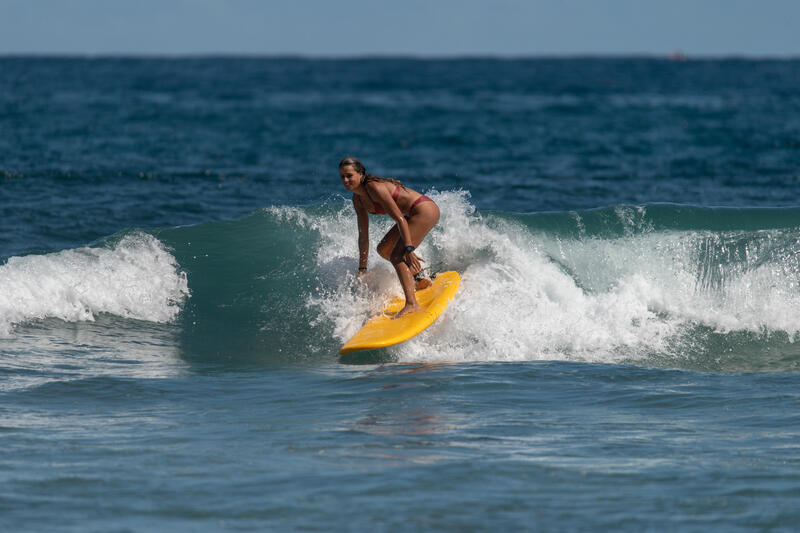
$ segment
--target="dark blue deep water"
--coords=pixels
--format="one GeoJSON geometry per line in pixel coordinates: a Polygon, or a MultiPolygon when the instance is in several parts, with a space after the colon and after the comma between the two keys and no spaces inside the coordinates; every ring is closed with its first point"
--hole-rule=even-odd
{"type": "MultiPolygon", "coordinates": [[[[800,516],[800,60],[668,60],[650,58],[418,60],[414,59],[112,58],[0,57],[0,529],[4,531],[558,531],[794,531],[800,516]],[[337,348],[400,287],[389,265],[373,251],[364,283],[356,283],[356,217],[337,175],[338,160],[354,154],[374,173],[397,178],[437,201],[443,217],[419,250],[434,270],[459,270],[464,283],[443,317],[415,339],[396,347],[340,357],[337,348]]],[[[373,245],[392,224],[376,215],[369,226],[373,245]]]]}

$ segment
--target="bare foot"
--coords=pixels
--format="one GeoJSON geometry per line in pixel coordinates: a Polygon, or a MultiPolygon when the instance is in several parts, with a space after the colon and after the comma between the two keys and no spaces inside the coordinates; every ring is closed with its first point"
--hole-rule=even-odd
{"type": "Polygon", "coordinates": [[[406,314],[414,312],[420,310],[420,306],[418,304],[414,306],[407,305],[402,308],[398,313],[394,315],[393,319],[396,319],[401,317],[406,314]]]}

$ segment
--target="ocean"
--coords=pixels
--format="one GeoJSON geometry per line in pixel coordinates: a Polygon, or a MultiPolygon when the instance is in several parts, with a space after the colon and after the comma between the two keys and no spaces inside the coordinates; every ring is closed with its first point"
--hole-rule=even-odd
{"type": "Polygon", "coordinates": [[[654,57],[492,58],[34,57],[0,56],[0,530],[23,531],[794,531],[800,519],[800,60],[732,59],[673,61],[654,57]],[[458,270],[463,284],[442,317],[418,337],[395,347],[340,356],[337,349],[400,288],[391,266],[373,251],[391,219],[372,216],[370,269],[357,283],[357,221],[336,169],[344,156],[357,156],[372,173],[396,178],[438,202],[442,219],[418,249],[433,271],[458,270]]]}

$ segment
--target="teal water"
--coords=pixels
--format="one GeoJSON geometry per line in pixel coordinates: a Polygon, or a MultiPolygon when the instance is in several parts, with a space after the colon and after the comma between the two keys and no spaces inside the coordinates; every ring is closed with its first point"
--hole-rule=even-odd
{"type": "MultiPolygon", "coordinates": [[[[800,358],[800,211],[797,205],[800,64],[795,61],[663,61],[655,59],[474,60],[384,60],[53,58],[0,58],[0,526],[7,531],[472,530],[794,530],[800,486],[798,367],[800,358]],[[338,347],[399,288],[391,268],[373,252],[364,282],[356,284],[356,217],[337,180],[336,162],[354,153],[375,173],[398,177],[437,200],[443,218],[419,250],[434,270],[458,269],[464,283],[443,317],[412,341],[395,347],[338,357],[338,347]]],[[[374,216],[369,230],[374,244],[391,224],[374,216]]]]}
{"type": "Polygon", "coordinates": [[[369,368],[325,363],[303,368],[271,367],[209,374],[196,367],[154,377],[96,377],[33,387],[15,394],[15,428],[4,427],[3,521],[24,529],[94,530],[299,529],[418,529],[491,531],[503,526],[527,529],[671,529],[791,529],[797,520],[797,404],[795,375],[758,374],[724,375],[637,367],[547,362],[536,364],[389,365],[369,368]]]}

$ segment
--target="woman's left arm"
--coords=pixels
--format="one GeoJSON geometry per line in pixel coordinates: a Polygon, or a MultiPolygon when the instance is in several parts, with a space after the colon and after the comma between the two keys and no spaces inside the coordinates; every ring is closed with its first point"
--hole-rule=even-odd
{"type": "MultiPolygon", "coordinates": [[[[367,185],[370,189],[378,198],[389,216],[396,222],[404,248],[414,245],[408,224],[399,207],[396,202],[388,192],[385,187],[381,187],[378,183],[367,183],[367,185]]],[[[421,267],[419,260],[413,252],[405,252],[404,257],[406,263],[412,272],[415,273],[419,271],[421,267]]]]}

